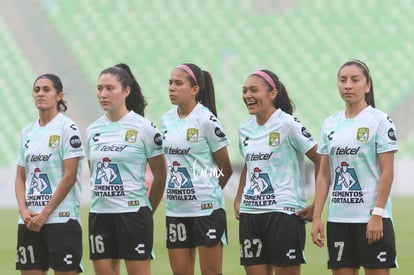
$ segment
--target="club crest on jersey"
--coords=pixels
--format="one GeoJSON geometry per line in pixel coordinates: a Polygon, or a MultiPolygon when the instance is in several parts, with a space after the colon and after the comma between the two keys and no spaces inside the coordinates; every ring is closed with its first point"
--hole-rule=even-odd
{"type": "Polygon", "coordinates": [[[58,135],[51,135],[49,138],[49,144],[48,142],[49,147],[55,149],[53,148],[58,148],[60,144],[60,136],[58,135]]]}
{"type": "Polygon", "coordinates": [[[138,137],[138,132],[135,130],[127,130],[125,134],[125,141],[129,143],[132,143],[136,142],[136,141],[138,137]]]}
{"type": "Polygon", "coordinates": [[[361,142],[365,142],[368,141],[369,137],[369,128],[363,127],[359,128],[358,127],[356,139],[361,142]]]}
{"type": "Polygon", "coordinates": [[[269,146],[276,147],[280,145],[280,133],[277,132],[273,132],[269,134],[269,146]]]}
{"type": "Polygon", "coordinates": [[[198,141],[198,137],[199,131],[197,128],[188,128],[187,131],[186,140],[190,142],[194,142],[198,141]]]}

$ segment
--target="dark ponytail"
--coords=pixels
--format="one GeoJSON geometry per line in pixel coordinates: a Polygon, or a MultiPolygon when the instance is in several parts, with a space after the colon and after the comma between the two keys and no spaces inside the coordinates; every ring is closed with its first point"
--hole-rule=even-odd
{"type": "Polygon", "coordinates": [[[196,65],[191,63],[185,63],[181,65],[183,65],[187,67],[191,70],[194,75],[195,79],[189,73],[188,79],[193,87],[197,85],[199,86],[199,91],[196,97],[196,101],[199,102],[205,106],[217,117],[216,105],[215,100],[215,94],[213,80],[211,75],[208,71],[204,71],[196,65]]]}
{"type": "Polygon", "coordinates": [[[121,84],[123,89],[130,87],[130,93],[126,99],[126,105],[127,109],[144,116],[144,110],[147,104],[147,103],[142,93],[141,87],[135,78],[128,65],[124,64],[123,62],[112,67],[106,69],[101,72],[99,76],[106,74],[116,75],[121,84]]]}
{"type": "MultiPolygon", "coordinates": [[[[294,108],[295,107],[293,102],[289,97],[288,93],[283,83],[281,82],[276,74],[268,70],[261,70],[259,71],[263,72],[269,76],[274,83],[276,89],[277,89],[278,93],[274,100],[273,99],[273,104],[277,109],[279,108],[285,112],[291,115],[293,114],[294,108]]],[[[272,85],[261,75],[256,73],[252,73],[262,78],[265,81],[269,88],[269,91],[272,91],[273,89],[272,85]]]]}

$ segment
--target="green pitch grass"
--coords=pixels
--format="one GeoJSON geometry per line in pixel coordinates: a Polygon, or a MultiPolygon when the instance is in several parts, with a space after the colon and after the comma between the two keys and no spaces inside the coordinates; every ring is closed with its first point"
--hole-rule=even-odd
{"type": "MultiPolygon", "coordinates": [[[[394,197],[394,222],[396,234],[399,269],[393,269],[390,273],[400,275],[409,275],[414,274],[414,256],[413,258],[414,238],[411,232],[414,232],[414,223],[411,219],[410,211],[412,207],[414,198],[412,197],[394,197]]],[[[0,215],[2,218],[0,226],[0,274],[5,275],[18,274],[15,270],[14,264],[15,260],[17,209],[0,209],[0,215]]],[[[244,274],[244,270],[239,264],[238,223],[234,217],[232,201],[228,201],[228,209],[227,213],[229,245],[224,248],[224,253],[223,274],[244,274]]],[[[152,262],[152,270],[154,275],[164,275],[171,274],[169,265],[167,252],[165,246],[165,229],[164,206],[162,203],[154,216],[155,222],[155,240],[154,240],[156,259],[152,262]]],[[[326,268],[326,248],[319,248],[313,245],[310,236],[310,224],[307,225],[307,241],[305,254],[309,263],[302,266],[302,274],[307,275],[319,275],[332,274],[326,268]]],[[[88,257],[87,218],[88,208],[86,206],[82,208],[82,221],[84,228],[84,265],[85,269],[83,274],[88,275],[94,274],[92,264],[88,257]]],[[[127,274],[123,265],[121,274],[127,274]]],[[[196,274],[200,274],[197,262],[196,274]]],[[[49,274],[53,274],[50,270],[49,274]]],[[[364,274],[361,270],[360,274],[364,274]]]]}

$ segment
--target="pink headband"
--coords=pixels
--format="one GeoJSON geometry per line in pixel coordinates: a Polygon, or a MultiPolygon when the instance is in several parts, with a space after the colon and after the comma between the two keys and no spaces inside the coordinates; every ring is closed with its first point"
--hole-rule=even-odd
{"type": "Polygon", "coordinates": [[[266,73],[264,71],[258,70],[251,74],[255,74],[258,75],[264,79],[265,79],[265,80],[274,90],[278,91],[276,87],[275,83],[271,77],[266,73]]]}
{"type": "Polygon", "coordinates": [[[178,68],[182,69],[192,77],[197,85],[198,85],[198,82],[193,72],[190,67],[184,64],[182,64],[177,67],[178,68]]]}

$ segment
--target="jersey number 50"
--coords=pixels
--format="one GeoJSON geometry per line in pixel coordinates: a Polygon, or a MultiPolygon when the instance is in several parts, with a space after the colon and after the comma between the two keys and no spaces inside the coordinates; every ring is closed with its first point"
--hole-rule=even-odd
{"type": "Polygon", "coordinates": [[[176,224],[170,224],[169,227],[168,235],[169,237],[169,241],[173,243],[179,241],[181,242],[186,240],[187,238],[186,228],[184,224],[183,223],[180,223],[176,224]]]}

